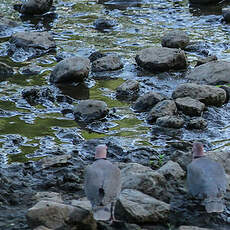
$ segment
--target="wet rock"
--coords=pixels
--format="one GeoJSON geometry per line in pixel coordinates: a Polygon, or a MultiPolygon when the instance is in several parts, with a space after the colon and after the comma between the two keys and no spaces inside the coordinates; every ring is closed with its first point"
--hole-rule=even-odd
{"type": "Polygon", "coordinates": [[[184,124],[184,120],[182,118],[175,116],[165,116],[157,118],[156,123],[156,125],[164,127],[173,128],[182,128],[184,124]]]}
{"type": "Polygon", "coordinates": [[[219,87],[223,89],[224,89],[226,93],[226,99],[224,103],[228,103],[230,99],[230,87],[225,85],[219,87]]]}
{"type": "Polygon", "coordinates": [[[184,49],[189,43],[189,37],[186,32],[185,32],[181,30],[173,30],[166,33],[165,33],[162,39],[161,43],[163,47],[174,48],[179,48],[184,49]]]}
{"type": "Polygon", "coordinates": [[[120,57],[119,56],[114,54],[110,54],[103,57],[99,58],[92,62],[92,71],[95,72],[109,71],[118,70],[123,68],[123,64],[120,57]]]}
{"type": "Polygon", "coordinates": [[[139,87],[139,82],[135,80],[127,80],[116,89],[116,97],[121,100],[134,100],[138,97],[139,87]]]}
{"type": "Polygon", "coordinates": [[[102,30],[109,29],[115,26],[117,23],[115,20],[106,19],[102,18],[98,19],[94,22],[94,24],[95,28],[98,30],[102,30]]]}
{"type": "Polygon", "coordinates": [[[135,103],[133,105],[133,109],[138,112],[141,112],[148,111],[159,102],[165,99],[165,97],[159,93],[155,92],[150,92],[146,94],[139,97],[135,103]]]}
{"type": "Polygon", "coordinates": [[[35,230],[53,230],[44,226],[39,226],[34,229],[35,230]]]}
{"type": "Polygon", "coordinates": [[[190,3],[195,4],[201,5],[210,4],[215,4],[221,1],[219,0],[189,0],[190,3]]]}
{"type": "Polygon", "coordinates": [[[97,52],[94,52],[88,57],[91,63],[92,62],[93,62],[98,59],[106,56],[107,55],[100,52],[96,51],[97,52]]]}
{"type": "Polygon", "coordinates": [[[13,68],[12,68],[6,64],[2,62],[0,62],[0,81],[2,81],[6,80],[10,77],[13,76],[14,72],[13,68]]]}
{"type": "Polygon", "coordinates": [[[230,8],[223,8],[222,11],[223,20],[228,23],[230,22],[230,8]]]}
{"type": "Polygon", "coordinates": [[[209,228],[204,228],[193,226],[188,226],[182,225],[184,226],[180,226],[178,230],[212,230],[209,228]]]}
{"type": "Polygon", "coordinates": [[[121,192],[121,193],[120,197],[118,201],[118,211],[117,211],[125,220],[129,222],[140,223],[153,223],[166,222],[168,219],[168,217],[170,209],[170,205],[164,202],[158,200],[154,198],[139,191],[131,189],[126,189],[121,192]]]}
{"type": "Polygon", "coordinates": [[[32,65],[25,66],[21,68],[20,69],[20,73],[26,75],[36,75],[40,74],[43,69],[41,66],[38,66],[34,64],[30,64],[32,65]]]}
{"type": "Polygon", "coordinates": [[[185,50],[189,52],[194,52],[200,55],[207,56],[209,55],[209,50],[212,48],[210,44],[203,42],[190,42],[188,46],[185,47],[185,50]]]}
{"type": "Polygon", "coordinates": [[[200,116],[203,111],[206,105],[198,100],[194,99],[190,97],[184,97],[182,98],[178,98],[175,100],[177,108],[183,112],[185,114],[191,116],[200,116]]]}
{"type": "Polygon", "coordinates": [[[2,18],[0,15],[1,22],[0,20],[0,38],[4,38],[9,37],[14,33],[15,29],[15,28],[19,26],[16,22],[6,18],[2,18]]]}
{"type": "Polygon", "coordinates": [[[84,199],[78,200],[72,200],[71,205],[75,206],[76,207],[77,207],[90,211],[92,210],[92,206],[89,200],[87,200],[86,196],[84,199]]]}
{"type": "Polygon", "coordinates": [[[76,120],[81,120],[85,122],[89,122],[103,118],[108,114],[109,110],[106,103],[102,101],[96,100],[82,100],[74,109],[74,115],[76,120]]]}
{"type": "Polygon", "coordinates": [[[190,97],[194,99],[196,99],[208,106],[210,105],[215,106],[219,106],[223,105],[226,99],[226,94],[224,90],[220,88],[214,86],[206,85],[200,85],[192,83],[186,83],[180,85],[173,91],[172,96],[175,100],[177,98],[190,97]]]}
{"type": "Polygon", "coordinates": [[[187,67],[187,59],[185,55],[184,51],[183,51],[179,49],[175,49],[163,47],[164,48],[157,47],[153,47],[151,48],[147,48],[142,50],[136,55],[135,59],[138,65],[143,68],[151,72],[162,72],[172,70],[186,69],[187,67]]]}
{"type": "Polygon", "coordinates": [[[61,197],[60,193],[52,192],[38,192],[34,195],[34,199],[38,202],[42,200],[53,201],[59,203],[63,203],[63,201],[61,197]]]}
{"type": "Polygon", "coordinates": [[[173,128],[165,127],[157,125],[153,125],[151,128],[151,136],[152,134],[153,138],[156,138],[164,136],[167,138],[170,137],[170,138],[174,137],[172,138],[177,138],[181,137],[182,133],[182,130],[178,128],[173,128]]]}
{"type": "Polygon", "coordinates": [[[76,56],[71,58],[65,59],[59,62],[55,67],[52,72],[50,76],[50,81],[54,83],[59,83],[78,82],[83,82],[86,77],[87,79],[90,69],[90,63],[89,59],[81,57],[76,56]]]}
{"type": "Polygon", "coordinates": [[[53,3],[53,0],[30,0],[23,2],[23,4],[16,4],[14,5],[14,9],[18,11],[23,14],[34,15],[38,15],[43,14],[49,11],[53,3]]]}
{"type": "Polygon", "coordinates": [[[173,154],[170,155],[170,159],[175,162],[177,162],[184,171],[188,170],[187,169],[187,165],[191,162],[192,158],[192,154],[191,151],[185,151],[177,150],[171,153],[173,154]]]}
{"type": "Polygon", "coordinates": [[[200,117],[197,118],[196,118],[189,120],[189,121],[186,127],[188,129],[205,129],[207,126],[208,125],[206,120],[204,118],[200,117]]]}
{"type": "Polygon", "coordinates": [[[122,221],[116,221],[111,224],[102,222],[98,222],[98,229],[96,230],[141,230],[141,229],[138,225],[134,224],[127,223],[122,221]]]}
{"type": "Polygon", "coordinates": [[[152,108],[147,117],[147,121],[150,123],[154,122],[157,118],[169,115],[169,116],[173,115],[177,112],[177,108],[175,102],[172,100],[164,100],[158,103],[152,108]]]}
{"type": "Polygon", "coordinates": [[[87,226],[89,230],[97,229],[96,228],[96,224],[92,216],[89,211],[69,205],[59,203],[51,201],[47,201],[43,200],[39,202],[34,206],[28,210],[27,216],[27,220],[30,227],[34,228],[41,225],[53,229],[65,229],[66,224],[67,225],[72,225],[76,224],[78,227],[82,225],[82,229],[83,228],[87,226]]]}
{"type": "Polygon", "coordinates": [[[212,61],[207,63],[196,67],[188,74],[186,76],[187,79],[198,81],[203,81],[209,84],[215,85],[219,84],[223,84],[230,83],[229,73],[230,69],[230,62],[224,61],[212,61]]]}
{"type": "Polygon", "coordinates": [[[59,156],[49,156],[44,158],[40,161],[42,165],[42,168],[57,167],[57,166],[66,165],[69,161],[69,160],[71,157],[71,155],[61,155],[59,156]]]}
{"type": "Polygon", "coordinates": [[[208,63],[209,62],[218,60],[217,59],[217,57],[215,56],[208,56],[208,57],[200,59],[197,60],[196,66],[197,66],[208,63]]]}

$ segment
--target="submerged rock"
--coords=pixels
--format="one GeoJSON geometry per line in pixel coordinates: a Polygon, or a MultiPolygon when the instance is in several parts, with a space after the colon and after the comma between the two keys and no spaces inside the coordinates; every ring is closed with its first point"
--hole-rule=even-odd
{"type": "Polygon", "coordinates": [[[174,48],[179,48],[184,49],[189,43],[189,37],[186,32],[185,32],[181,30],[173,30],[164,34],[164,37],[163,35],[161,43],[163,47],[174,48]]]}
{"type": "Polygon", "coordinates": [[[228,23],[230,22],[230,8],[223,8],[222,11],[223,20],[228,23]]]}
{"type": "Polygon", "coordinates": [[[104,101],[94,100],[82,100],[74,109],[74,115],[76,120],[81,120],[85,122],[90,122],[103,118],[108,114],[109,110],[106,103],[104,101]]]}
{"type": "Polygon", "coordinates": [[[98,18],[100,19],[97,19],[94,23],[95,28],[98,30],[102,30],[109,29],[115,26],[117,23],[115,20],[106,19],[102,18],[98,18]]]}
{"type": "Polygon", "coordinates": [[[135,80],[128,80],[126,81],[116,89],[116,97],[121,100],[134,100],[138,97],[139,87],[139,82],[135,80]]]}
{"type": "Polygon", "coordinates": [[[191,79],[189,80],[203,81],[209,84],[215,85],[220,84],[225,84],[230,83],[230,79],[229,75],[230,69],[230,62],[224,61],[212,61],[196,67],[190,73],[186,75],[186,78],[191,79]]]}
{"type": "Polygon", "coordinates": [[[187,83],[179,85],[174,91],[173,90],[172,96],[175,100],[177,98],[190,97],[194,99],[196,99],[208,106],[211,105],[216,106],[220,106],[224,104],[226,99],[226,92],[222,89],[214,86],[206,85],[200,85],[192,83],[187,83]]]}
{"type": "Polygon", "coordinates": [[[73,57],[65,59],[59,62],[55,67],[52,72],[50,76],[50,81],[54,83],[60,83],[79,82],[83,82],[88,76],[90,69],[90,62],[88,58],[81,57],[75,56],[77,57],[73,57]]]}
{"type": "Polygon", "coordinates": [[[0,62],[0,81],[2,81],[6,80],[10,77],[13,76],[14,72],[13,68],[12,68],[6,64],[2,62],[0,62]]]}
{"type": "Polygon", "coordinates": [[[146,48],[142,50],[136,55],[135,59],[138,65],[143,68],[151,72],[162,72],[171,70],[175,70],[186,69],[188,64],[187,59],[185,54],[183,50],[163,47],[164,48],[156,47],[152,47],[150,48],[146,48]]]}

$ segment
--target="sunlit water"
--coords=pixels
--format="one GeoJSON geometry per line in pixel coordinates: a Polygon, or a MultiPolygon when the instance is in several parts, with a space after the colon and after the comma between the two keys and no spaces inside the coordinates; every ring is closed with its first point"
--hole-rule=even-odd
{"type": "MultiPolygon", "coordinates": [[[[228,149],[230,144],[230,116],[229,103],[221,108],[209,108],[205,115],[208,122],[208,129],[204,131],[193,131],[183,130],[182,135],[175,138],[170,138],[163,135],[154,139],[151,130],[151,126],[145,122],[145,114],[136,114],[130,107],[129,103],[116,100],[115,95],[116,88],[127,79],[137,79],[140,83],[142,93],[154,90],[169,96],[177,85],[185,81],[180,73],[173,73],[169,75],[156,75],[142,72],[136,69],[135,56],[142,48],[153,46],[160,46],[161,38],[164,32],[170,29],[178,29],[186,31],[189,35],[191,41],[200,41],[209,44],[209,53],[223,60],[230,60],[229,37],[230,25],[221,22],[221,9],[229,5],[222,3],[213,7],[190,7],[187,1],[108,1],[101,5],[95,1],[78,0],[54,1],[56,17],[46,18],[20,18],[20,14],[13,10],[14,0],[0,0],[1,15],[16,22],[20,25],[7,34],[2,34],[0,41],[1,61],[13,66],[17,74],[9,80],[0,83],[0,109],[4,110],[0,115],[0,142],[1,162],[5,163],[16,162],[22,162],[39,159],[45,155],[60,150],[68,153],[80,146],[73,143],[74,139],[86,140],[94,138],[117,138],[117,144],[122,146],[126,150],[144,145],[159,149],[166,145],[166,141],[173,140],[194,140],[199,139],[206,140],[215,149],[228,149]],[[122,58],[124,65],[123,70],[110,73],[105,76],[91,73],[87,82],[88,88],[81,89],[80,97],[103,100],[112,108],[116,108],[116,116],[101,123],[94,123],[85,128],[78,125],[70,114],[63,116],[61,110],[69,107],[69,104],[48,102],[38,106],[30,106],[21,96],[22,90],[30,87],[50,85],[49,80],[49,75],[52,69],[56,64],[55,54],[48,54],[25,62],[21,56],[18,60],[8,58],[4,52],[12,32],[25,30],[50,31],[53,35],[57,44],[57,53],[66,53],[88,57],[94,51],[118,53],[122,58]],[[113,29],[103,32],[96,31],[93,24],[97,18],[104,18],[116,20],[118,24],[113,29]],[[33,76],[25,76],[20,73],[20,68],[33,63],[43,68],[41,74],[33,76]],[[11,142],[13,138],[17,144],[11,142]]],[[[75,99],[71,107],[78,103],[79,96],[77,88],[59,89],[52,85],[54,91],[69,95],[75,99]]],[[[199,57],[194,53],[187,53],[191,69],[199,57]]]]}

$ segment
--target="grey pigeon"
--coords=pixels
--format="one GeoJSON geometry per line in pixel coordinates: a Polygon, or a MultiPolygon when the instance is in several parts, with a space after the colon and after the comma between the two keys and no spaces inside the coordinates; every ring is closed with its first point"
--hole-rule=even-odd
{"type": "Polygon", "coordinates": [[[224,209],[223,197],[226,192],[227,182],[225,172],[223,167],[217,162],[204,155],[203,146],[201,143],[197,142],[193,144],[193,160],[187,167],[187,180],[188,192],[194,197],[202,200],[202,204],[204,205],[206,210],[208,213],[217,212],[222,212],[224,209]]]}
{"type": "Polygon", "coordinates": [[[107,145],[98,145],[96,148],[95,158],[95,162],[87,167],[85,173],[85,193],[92,206],[93,215],[95,220],[101,220],[105,221],[110,220],[115,220],[114,213],[115,203],[119,196],[121,189],[121,182],[120,171],[118,167],[106,159],[107,149],[107,145]]]}

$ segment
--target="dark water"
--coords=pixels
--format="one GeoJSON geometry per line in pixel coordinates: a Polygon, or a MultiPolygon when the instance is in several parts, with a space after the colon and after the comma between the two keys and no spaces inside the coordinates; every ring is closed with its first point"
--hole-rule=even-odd
{"type": "MultiPolygon", "coordinates": [[[[192,42],[198,41],[207,45],[209,54],[215,55],[222,60],[228,60],[230,51],[229,42],[230,25],[221,22],[221,14],[222,8],[230,5],[230,3],[223,3],[213,6],[197,7],[189,6],[188,1],[152,1],[148,0],[138,1],[127,0],[99,2],[83,0],[61,1],[54,1],[55,13],[39,18],[29,18],[23,17],[13,9],[14,0],[0,0],[1,15],[18,23],[18,27],[1,34],[0,43],[0,60],[14,67],[15,73],[14,77],[0,83],[0,109],[4,111],[0,112],[0,159],[2,163],[23,162],[34,160],[58,150],[62,150],[67,153],[81,148],[81,145],[74,144],[74,140],[86,140],[98,138],[114,137],[118,145],[127,150],[140,146],[148,146],[159,150],[165,146],[168,140],[192,140],[200,139],[205,140],[211,149],[228,149],[230,144],[230,110],[229,103],[220,108],[208,108],[204,115],[208,122],[208,129],[204,131],[194,131],[182,130],[182,134],[172,138],[164,135],[155,138],[151,131],[151,126],[145,122],[145,114],[137,114],[132,111],[129,103],[115,100],[115,88],[128,79],[137,79],[140,83],[142,93],[154,90],[169,96],[178,84],[184,82],[183,73],[173,73],[156,75],[142,72],[135,67],[135,58],[137,51],[150,46],[160,46],[162,34],[170,29],[179,29],[187,32],[192,42]],[[85,86],[78,86],[58,87],[50,85],[49,80],[50,72],[57,62],[55,56],[62,53],[88,57],[93,51],[108,52],[114,52],[122,56],[124,64],[123,70],[100,75],[91,73],[85,86]],[[12,32],[25,30],[38,31],[49,30],[53,35],[57,44],[56,54],[49,54],[26,61],[24,55],[10,58],[4,53],[12,32]],[[71,108],[77,104],[79,99],[88,99],[86,98],[104,100],[110,108],[116,108],[116,115],[104,122],[92,124],[85,128],[76,123],[71,114],[63,116],[62,109],[71,108]],[[34,87],[48,86],[57,94],[69,95],[75,101],[70,105],[64,102],[54,102],[48,101],[36,106],[29,105],[22,97],[22,90],[34,87]],[[105,18],[117,21],[117,26],[110,30],[103,32],[96,31],[93,24],[97,18],[105,18]],[[41,73],[37,75],[21,75],[21,68],[33,63],[41,67],[41,73]]],[[[186,52],[191,69],[195,64],[196,59],[203,56],[196,53],[186,52]]]]}

